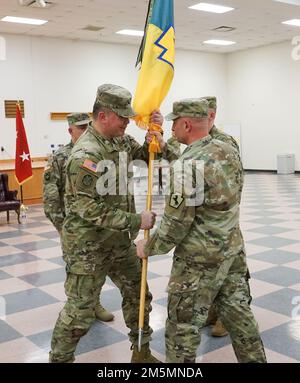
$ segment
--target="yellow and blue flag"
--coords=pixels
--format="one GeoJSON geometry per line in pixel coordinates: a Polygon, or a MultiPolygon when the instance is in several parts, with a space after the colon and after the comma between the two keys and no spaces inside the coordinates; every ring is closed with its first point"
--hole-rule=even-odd
{"type": "Polygon", "coordinates": [[[133,103],[133,107],[138,116],[134,118],[140,127],[149,127],[149,119],[150,115],[154,110],[158,109],[165,98],[170,88],[174,74],[175,46],[174,17],[174,7],[173,0],[150,0],[144,36],[139,52],[137,64],[142,63],[137,86],[133,103]]]}

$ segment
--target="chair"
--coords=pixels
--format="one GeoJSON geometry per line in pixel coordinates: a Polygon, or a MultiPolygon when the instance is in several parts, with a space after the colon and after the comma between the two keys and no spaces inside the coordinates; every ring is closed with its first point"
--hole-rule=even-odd
{"type": "Polygon", "coordinates": [[[7,212],[7,222],[9,222],[9,211],[14,210],[16,213],[18,217],[18,222],[20,225],[20,204],[21,206],[20,200],[16,199],[18,191],[16,190],[9,190],[8,187],[8,175],[4,173],[0,173],[0,212],[5,211],[7,212]]]}

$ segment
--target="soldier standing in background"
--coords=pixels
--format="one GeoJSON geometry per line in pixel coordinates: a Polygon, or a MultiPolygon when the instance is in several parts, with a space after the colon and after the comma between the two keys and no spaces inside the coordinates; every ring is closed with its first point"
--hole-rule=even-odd
{"type": "MultiPolygon", "coordinates": [[[[209,96],[205,97],[202,97],[202,99],[207,100],[209,105],[209,110],[208,114],[209,122],[209,133],[213,139],[217,139],[230,145],[234,149],[236,150],[241,163],[242,181],[240,185],[240,197],[242,194],[243,185],[244,181],[243,172],[243,168],[240,156],[240,149],[238,144],[234,138],[230,135],[220,130],[215,126],[215,122],[217,109],[217,98],[214,96],[209,96]]],[[[228,333],[226,329],[222,323],[220,319],[218,319],[216,311],[213,304],[209,312],[207,323],[208,325],[213,324],[212,335],[218,337],[226,336],[228,333]]],[[[250,274],[247,270],[247,280],[251,279],[250,278],[250,274]]],[[[242,234],[239,228],[239,234],[242,239],[242,234]]],[[[244,246],[243,251],[246,257],[246,251],[244,246]]],[[[250,295],[250,303],[252,299],[250,295]]]]}
{"type": "MultiPolygon", "coordinates": [[[[43,200],[44,204],[44,211],[46,216],[53,224],[61,236],[62,227],[65,216],[65,207],[64,200],[66,177],[66,164],[74,145],[86,130],[90,121],[90,116],[86,113],[74,113],[68,115],[67,119],[69,126],[68,130],[71,137],[71,142],[56,151],[49,159],[45,169],[44,178],[43,200]]],[[[113,314],[108,311],[98,302],[95,311],[96,317],[98,320],[106,322],[114,319],[113,314]]]]}

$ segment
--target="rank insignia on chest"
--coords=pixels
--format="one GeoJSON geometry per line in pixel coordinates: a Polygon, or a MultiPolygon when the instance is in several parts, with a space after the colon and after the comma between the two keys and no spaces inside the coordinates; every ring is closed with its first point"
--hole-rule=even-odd
{"type": "Polygon", "coordinates": [[[175,193],[174,192],[171,196],[169,206],[176,209],[179,208],[179,207],[182,203],[184,199],[182,196],[182,195],[175,193]]]}
{"type": "Polygon", "coordinates": [[[82,167],[87,169],[95,173],[97,172],[97,164],[90,160],[86,159],[83,164],[82,167]]]}

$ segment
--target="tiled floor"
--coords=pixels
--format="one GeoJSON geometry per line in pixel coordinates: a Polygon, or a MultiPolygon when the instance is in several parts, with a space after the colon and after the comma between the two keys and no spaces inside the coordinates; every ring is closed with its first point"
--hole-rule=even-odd
{"type": "MultiPolygon", "coordinates": [[[[246,175],[246,179],[241,210],[241,224],[246,242],[248,261],[252,277],[251,282],[253,300],[252,307],[258,321],[265,346],[269,362],[300,362],[300,175],[282,176],[261,173],[255,174],[251,173],[246,175]]],[[[44,216],[42,206],[32,206],[29,210],[26,224],[17,225],[14,215],[9,225],[5,222],[6,214],[0,214],[0,362],[47,362],[52,330],[56,319],[65,299],[63,285],[65,275],[57,233],[44,216]]],[[[128,331],[124,323],[120,308],[121,300],[119,292],[108,279],[102,291],[102,304],[115,313],[115,320],[110,323],[95,323],[89,333],[81,341],[77,350],[77,362],[128,362],[130,358],[129,342],[126,335],[128,331]]],[[[151,258],[149,266],[149,284],[154,297],[151,321],[154,332],[152,346],[155,355],[164,360],[164,329],[166,313],[166,288],[171,265],[171,255],[151,258]]],[[[204,328],[198,360],[205,362],[236,362],[229,337],[215,338],[210,337],[211,328],[204,328]]],[[[157,195],[154,200],[154,207],[160,217],[163,209],[163,198],[157,195]]],[[[144,210],[145,197],[137,197],[138,211],[144,210]]],[[[139,191],[145,187],[142,181],[139,191]]]]}

